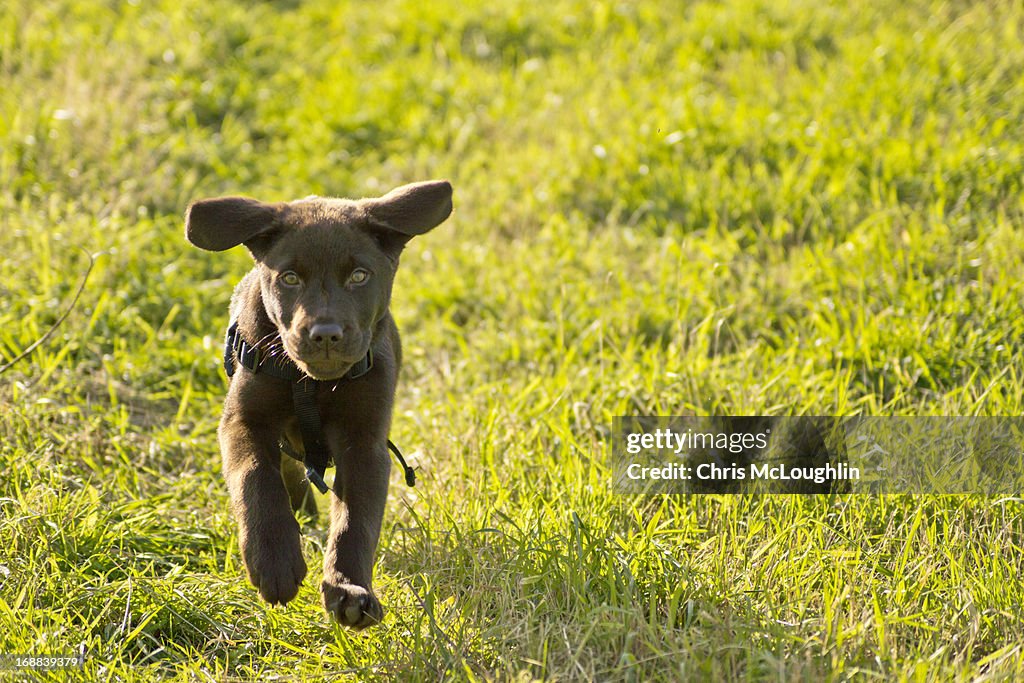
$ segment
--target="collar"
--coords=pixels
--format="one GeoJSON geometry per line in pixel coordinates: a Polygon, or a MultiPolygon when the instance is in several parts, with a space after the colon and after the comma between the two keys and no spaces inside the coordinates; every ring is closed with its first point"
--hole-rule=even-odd
{"type": "Polygon", "coordinates": [[[373,368],[373,355],[371,346],[364,358],[353,365],[343,377],[337,380],[316,380],[303,373],[294,362],[285,355],[274,357],[264,357],[261,348],[250,343],[239,333],[237,321],[233,321],[228,328],[225,341],[224,365],[228,377],[234,376],[236,362],[254,374],[259,373],[294,382],[305,380],[321,383],[334,382],[358,378],[368,373],[373,368]]]}

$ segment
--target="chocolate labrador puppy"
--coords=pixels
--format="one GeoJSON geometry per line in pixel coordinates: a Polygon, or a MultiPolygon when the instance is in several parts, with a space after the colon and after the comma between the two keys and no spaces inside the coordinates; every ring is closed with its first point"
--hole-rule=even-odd
{"type": "Polygon", "coordinates": [[[452,212],[452,188],[446,180],[405,185],[379,198],[354,200],[312,197],[287,203],[266,203],[238,196],[193,201],[186,213],[186,238],[198,248],[219,252],[243,243],[255,260],[255,266],[235,288],[230,307],[231,322],[224,359],[231,378],[219,430],[223,468],[239,529],[240,547],[249,578],[268,602],[284,604],[294,598],[306,573],[294,508],[315,515],[315,502],[309,494],[310,481],[326,492],[321,476],[328,461],[335,466],[330,527],[321,591],[325,609],[342,624],[358,629],[380,622],[384,612],[372,588],[372,566],[382,522],[389,477],[388,436],[401,353],[398,331],[388,308],[400,254],[408,240],[441,224],[452,212]],[[282,453],[282,449],[305,462],[306,474],[282,453]]]}

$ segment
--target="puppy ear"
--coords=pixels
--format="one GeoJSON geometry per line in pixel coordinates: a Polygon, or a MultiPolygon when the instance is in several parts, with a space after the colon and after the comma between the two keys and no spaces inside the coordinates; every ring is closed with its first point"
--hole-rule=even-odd
{"type": "Polygon", "coordinates": [[[279,217],[284,205],[266,203],[243,197],[223,197],[193,201],[188,207],[185,216],[185,230],[187,241],[200,248],[212,251],[222,251],[244,243],[252,250],[250,242],[279,228],[279,217]]]}
{"type": "Polygon", "coordinates": [[[385,229],[398,233],[398,237],[404,237],[403,242],[416,235],[424,234],[448,218],[453,208],[452,197],[452,187],[447,180],[433,180],[405,185],[393,190],[382,197],[374,199],[364,199],[359,202],[366,210],[372,222],[385,229]]]}

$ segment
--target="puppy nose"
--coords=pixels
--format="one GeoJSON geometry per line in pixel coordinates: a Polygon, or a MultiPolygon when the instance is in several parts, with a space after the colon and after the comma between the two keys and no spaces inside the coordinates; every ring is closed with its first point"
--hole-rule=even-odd
{"type": "Polygon", "coordinates": [[[311,327],[309,332],[310,340],[316,344],[336,344],[342,340],[343,330],[341,326],[337,324],[330,324],[318,323],[311,327]]]}

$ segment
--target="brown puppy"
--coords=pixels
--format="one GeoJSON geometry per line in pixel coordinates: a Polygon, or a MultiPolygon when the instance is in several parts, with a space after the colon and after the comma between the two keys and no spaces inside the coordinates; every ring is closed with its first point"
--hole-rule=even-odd
{"type": "Polygon", "coordinates": [[[452,188],[446,180],[405,185],[380,198],[358,200],[310,198],[287,203],[265,203],[239,196],[200,200],[190,204],[186,216],[186,238],[197,247],[218,252],[244,243],[257,263],[233,291],[230,314],[242,346],[228,346],[227,367],[242,365],[232,376],[219,429],[224,472],[238,523],[240,546],[249,577],[266,601],[283,604],[294,598],[307,571],[300,548],[299,529],[291,507],[316,514],[308,483],[282,456],[280,442],[284,439],[301,455],[303,444],[309,442],[298,419],[293,385],[307,387],[320,424],[320,440],[336,469],[331,506],[331,522],[321,590],[325,609],[343,625],[359,629],[380,622],[384,612],[372,589],[372,567],[385,504],[390,466],[387,445],[394,394],[401,358],[399,335],[389,310],[392,283],[405,242],[445,221],[452,209],[452,188]],[[297,368],[297,382],[271,372],[281,364],[297,368]]]}

